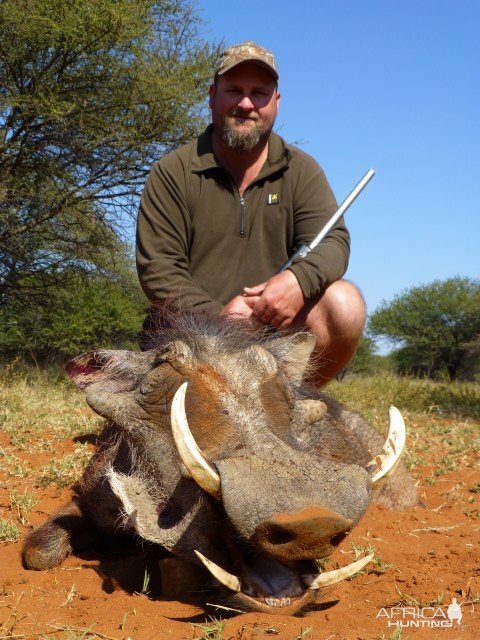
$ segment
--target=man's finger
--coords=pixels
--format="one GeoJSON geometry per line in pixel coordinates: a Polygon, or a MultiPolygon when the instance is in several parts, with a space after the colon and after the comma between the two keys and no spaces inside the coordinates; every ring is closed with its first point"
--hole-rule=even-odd
{"type": "Polygon", "coordinates": [[[260,303],[253,308],[253,315],[261,320],[265,324],[270,324],[271,321],[276,315],[275,311],[270,309],[263,304],[260,299],[260,303]]]}
{"type": "Polygon", "coordinates": [[[260,284],[253,287],[244,287],[243,292],[244,292],[244,296],[248,297],[251,296],[260,296],[263,292],[265,288],[267,283],[265,282],[260,284]]]}
{"type": "Polygon", "coordinates": [[[252,309],[253,309],[259,299],[259,296],[245,296],[244,299],[246,305],[247,305],[252,309]]]}

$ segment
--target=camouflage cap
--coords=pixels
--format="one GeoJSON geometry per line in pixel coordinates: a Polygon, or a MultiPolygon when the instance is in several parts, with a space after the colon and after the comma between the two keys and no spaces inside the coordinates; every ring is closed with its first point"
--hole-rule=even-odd
{"type": "Polygon", "coordinates": [[[220,76],[239,64],[246,62],[250,62],[258,65],[266,69],[277,81],[279,76],[273,54],[266,49],[258,45],[252,41],[246,41],[246,42],[232,46],[224,50],[220,59],[215,69],[215,77],[220,76]]]}

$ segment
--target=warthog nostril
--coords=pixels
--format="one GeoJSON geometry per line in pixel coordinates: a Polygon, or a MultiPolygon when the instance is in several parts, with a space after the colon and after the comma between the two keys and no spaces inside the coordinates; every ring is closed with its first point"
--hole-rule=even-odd
{"type": "Polygon", "coordinates": [[[331,538],[331,544],[334,546],[336,546],[340,544],[346,536],[347,534],[346,532],[342,532],[335,535],[331,538]]]}
{"type": "Polygon", "coordinates": [[[265,531],[265,535],[266,541],[273,545],[279,545],[286,544],[292,542],[295,538],[294,532],[278,527],[271,527],[265,531]]]}

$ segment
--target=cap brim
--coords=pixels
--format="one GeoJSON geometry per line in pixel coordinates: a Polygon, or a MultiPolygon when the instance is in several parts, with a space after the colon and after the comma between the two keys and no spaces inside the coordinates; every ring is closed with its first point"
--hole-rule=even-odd
{"type": "Polygon", "coordinates": [[[273,76],[275,80],[279,80],[279,76],[276,70],[262,60],[255,58],[249,58],[233,62],[233,63],[218,71],[217,70],[216,76],[221,76],[223,75],[232,69],[242,64],[248,63],[253,64],[262,68],[268,72],[273,76]]]}

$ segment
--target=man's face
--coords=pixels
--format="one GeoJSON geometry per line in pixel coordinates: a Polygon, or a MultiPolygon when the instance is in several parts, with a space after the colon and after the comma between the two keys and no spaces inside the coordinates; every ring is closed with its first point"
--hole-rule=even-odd
{"type": "Polygon", "coordinates": [[[210,105],[215,133],[220,136],[230,149],[243,153],[247,153],[254,149],[258,143],[268,138],[276,118],[280,98],[274,78],[265,70],[258,66],[250,63],[242,63],[219,77],[216,84],[210,87],[210,105]]]}

